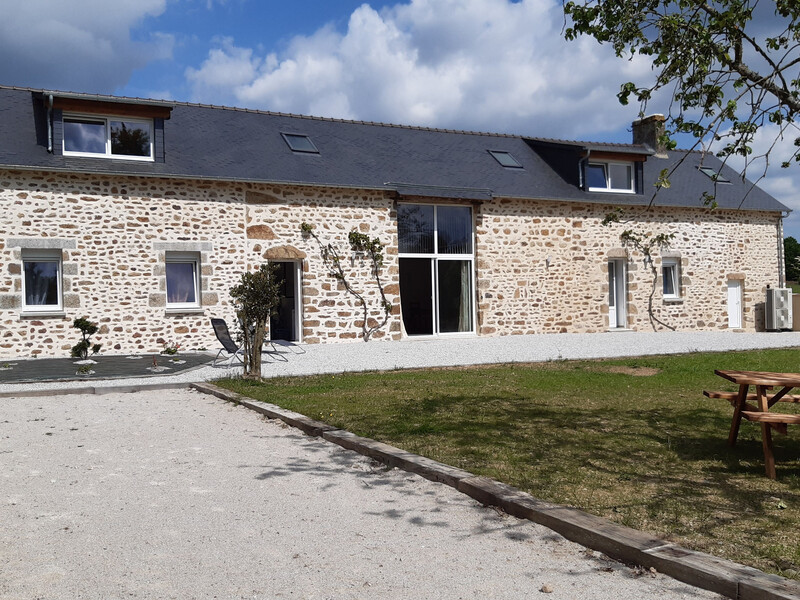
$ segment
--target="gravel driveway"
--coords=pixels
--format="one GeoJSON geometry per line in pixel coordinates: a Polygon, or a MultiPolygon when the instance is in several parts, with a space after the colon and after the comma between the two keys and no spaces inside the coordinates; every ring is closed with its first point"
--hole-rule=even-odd
{"type": "Polygon", "coordinates": [[[563,539],[548,529],[485,508],[450,488],[397,470],[390,470],[365,458],[209,396],[192,391],[174,390],[119,394],[0,399],[0,597],[5,599],[240,598],[465,598],[640,599],[715,598],[719,597],[663,576],[637,572],[563,539]]]}

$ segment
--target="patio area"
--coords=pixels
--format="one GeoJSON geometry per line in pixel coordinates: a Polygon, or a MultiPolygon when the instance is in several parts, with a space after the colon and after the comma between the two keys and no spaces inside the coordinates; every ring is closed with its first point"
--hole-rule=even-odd
{"type": "Polygon", "coordinates": [[[74,358],[49,358],[18,360],[0,360],[0,384],[20,384],[46,382],[66,382],[79,381],[84,383],[94,380],[110,380],[136,378],[150,378],[185,373],[211,363],[214,356],[206,353],[189,353],[172,356],[153,354],[131,355],[96,355],[85,361],[74,358]]]}

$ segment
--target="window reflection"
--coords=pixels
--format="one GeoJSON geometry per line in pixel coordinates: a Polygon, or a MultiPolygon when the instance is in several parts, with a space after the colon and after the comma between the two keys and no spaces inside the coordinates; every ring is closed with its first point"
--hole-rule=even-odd
{"type": "Polygon", "coordinates": [[[399,253],[434,253],[434,207],[430,205],[420,205],[402,204],[397,206],[398,223],[399,253]]]}
{"type": "Polygon", "coordinates": [[[167,304],[193,304],[197,302],[196,295],[196,262],[167,262],[166,268],[167,304]]]}
{"type": "Polygon", "coordinates": [[[25,306],[59,306],[58,279],[59,262],[55,261],[24,261],[25,295],[25,306]]]}
{"type": "Polygon", "coordinates": [[[138,159],[152,159],[152,121],[96,117],[63,117],[63,149],[65,154],[94,155],[117,157],[128,157],[138,159]]]}
{"type": "Polygon", "coordinates": [[[106,154],[106,139],[105,122],[88,120],[64,119],[64,150],[70,152],[76,152],[106,154]]]}
{"type": "Polygon", "coordinates": [[[586,172],[587,186],[590,188],[607,188],[605,164],[589,164],[586,168],[586,172]]]}
{"type": "Polygon", "coordinates": [[[144,156],[150,156],[150,135],[149,128],[146,124],[133,122],[119,121],[111,121],[111,153],[117,155],[144,156]]]}

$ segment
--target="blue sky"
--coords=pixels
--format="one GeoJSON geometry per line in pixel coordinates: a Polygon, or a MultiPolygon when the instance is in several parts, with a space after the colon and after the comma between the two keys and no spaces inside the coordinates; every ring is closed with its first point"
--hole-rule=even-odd
{"type": "MultiPolygon", "coordinates": [[[[630,122],[637,118],[637,106],[620,107],[615,95],[624,80],[645,81],[650,77],[650,65],[643,60],[622,61],[590,39],[563,41],[561,0],[411,0],[388,2],[335,0],[27,0],[5,4],[0,29],[0,84],[209,103],[313,115],[595,141],[630,142],[630,122]]],[[[775,165],[759,185],[800,213],[800,166],[782,170],[775,165]]],[[[793,215],[785,221],[786,234],[800,238],[800,216],[793,215]]],[[[778,143],[778,151],[790,152],[793,139],[778,143]]],[[[756,144],[765,148],[771,139],[767,132],[756,144]]],[[[761,173],[756,167],[747,173],[754,179],[761,173]]],[[[663,111],[656,101],[648,112],[663,111]]]]}

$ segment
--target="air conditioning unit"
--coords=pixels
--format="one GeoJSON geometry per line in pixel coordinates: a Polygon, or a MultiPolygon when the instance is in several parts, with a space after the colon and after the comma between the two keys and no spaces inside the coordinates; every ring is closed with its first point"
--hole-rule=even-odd
{"type": "Polygon", "coordinates": [[[768,288],[767,292],[765,310],[765,326],[767,330],[772,330],[776,331],[792,328],[792,290],[788,288],[768,288]]]}

